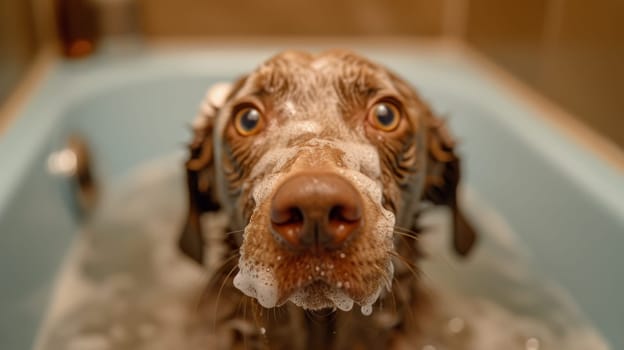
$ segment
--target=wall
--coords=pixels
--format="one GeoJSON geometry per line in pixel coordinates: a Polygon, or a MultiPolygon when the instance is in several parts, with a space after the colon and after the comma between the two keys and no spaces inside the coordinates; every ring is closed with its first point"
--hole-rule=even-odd
{"type": "Polygon", "coordinates": [[[33,13],[30,1],[16,0],[0,0],[0,105],[10,92],[12,88],[27,69],[35,55],[37,45],[35,35],[35,27],[32,14],[33,13]]]}
{"type": "Polygon", "coordinates": [[[245,0],[212,1],[208,0],[139,0],[140,12],[143,16],[143,28],[148,35],[164,36],[245,35],[301,35],[305,36],[354,35],[439,35],[443,33],[441,20],[443,13],[444,2],[423,0],[394,0],[390,1],[378,0],[265,0],[261,1],[245,0]],[[171,13],[180,13],[180,8],[193,9],[172,17],[171,13]]]}
{"type": "Polygon", "coordinates": [[[624,0],[606,0],[587,1],[579,0],[531,0],[517,1],[471,0],[468,7],[464,38],[520,78],[548,97],[557,102],[577,117],[609,138],[620,146],[624,148],[624,0]]]}

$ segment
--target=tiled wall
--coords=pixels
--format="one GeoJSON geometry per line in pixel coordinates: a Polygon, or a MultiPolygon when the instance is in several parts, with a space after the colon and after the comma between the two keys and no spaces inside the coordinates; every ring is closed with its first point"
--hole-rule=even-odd
{"type": "Polygon", "coordinates": [[[594,1],[574,0],[530,0],[518,1],[470,0],[465,36],[467,41],[471,43],[545,95],[561,105],[583,121],[616,142],[620,147],[624,147],[624,0],[598,0],[594,1]]]}
{"type": "Polygon", "coordinates": [[[0,0],[0,105],[10,92],[15,84],[26,70],[34,57],[36,49],[35,26],[33,22],[33,13],[30,1],[16,0],[0,0]]]}
{"type": "Polygon", "coordinates": [[[245,0],[214,1],[198,0],[139,0],[144,30],[148,35],[165,36],[243,35],[302,35],[306,36],[343,35],[365,35],[369,34],[384,35],[442,35],[442,21],[444,1],[416,0],[395,0],[391,1],[377,0],[265,0],[261,1],[245,0]],[[181,13],[180,9],[192,9],[181,13]]]}
{"type": "MultiPolygon", "coordinates": [[[[524,0],[520,1],[484,0],[266,0],[259,1],[244,0],[137,0],[143,32],[152,37],[199,37],[208,35],[349,36],[381,35],[428,36],[452,35],[467,41],[520,78],[620,145],[624,148],[624,0],[524,0]]],[[[0,103],[34,54],[35,41],[32,31],[31,3],[41,3],[45,0],[0,0],[0,103]]]]}

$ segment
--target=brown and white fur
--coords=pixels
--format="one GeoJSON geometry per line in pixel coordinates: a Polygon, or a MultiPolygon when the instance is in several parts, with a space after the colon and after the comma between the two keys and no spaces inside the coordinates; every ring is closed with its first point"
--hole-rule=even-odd
{"type": "Polygon", "coordinates": [[[195,126],[189,159],[186,164],[189,199],[188,218],[179,242],[182,251],[200,263],[205,259],[206,244],[200,218],[209,212],[222,211],[228,218],[228,233],[222,237],[228,252],[220,257],[223,265],[215,274],[203,300],[214,315],[214,327],[232,329],[231,338],[221,345],[225,348],[316,349],[366,349],[399,348],[406,334],[416,334],[427,310],[426,298],[420,290],[416,263],[421,254],[418,245],[418,216],[425,203],[448,206],[452,211],[454,224],[453,247],[461,255],[468,254],[476,238],[457,207],[456,192],[460,176],[460,161],[454,151],[454,142],[445,127],[409,84],[384,67],[348,51],[334,50],[317,54],[289,51],[274,56],[248,75],[231,84],[220,84],[208,92],[195,126]],[[327,197],[313,186],[300,193],[299,189],[319,180],[331,188],[329,197],[342,201],[345,192],[356,190],[344,200],[355,197],[357,214],[338,218],[340,225],[356,222],[345,238],[324,234],[322,225],[307,236],[281,232],[281,224],[297,221],[296,232],[305,232],[303,217],[279,219],[279,202],[290,200],[288,190],[304,197],[295,205],[306,206],[305,194],[314,195],[313,204],[327,197]],[[398,124],[388,131],[370,121],[371,110],[380,103],[391,103],[398,115],[398,124]],[[245,107],[258,111],[261,125],[247,135],[236,128],[236,115],[245,107]]]}

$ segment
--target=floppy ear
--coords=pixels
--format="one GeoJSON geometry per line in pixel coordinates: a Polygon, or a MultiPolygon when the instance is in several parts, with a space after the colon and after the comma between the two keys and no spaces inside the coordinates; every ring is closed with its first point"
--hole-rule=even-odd
{"type": "Polygon", "coordinates": [[[427,176],[423,198],[437,205],[443,205],[451,208],[453,224],[452,226],[453,246],[458,255],[465,256],[472,250],[477,238],[476,233],[464,216],[457,202],[457,188],[461,177],[460,158],[454,153],[455,142],[448,132],[444,121],[431,115],[427,119],[427,151],[428,155],[427,166],[427,176]]]}
{"type": "Polygon", "coordinates": [[[231,88],[230,84],[219,83],[212,86],[205,95],[198,115],[193,123],[193,139],[189,146],[190,155],[185,164],[188,199],[188,212],[185,225],[179,238],[178,244],[181,251],[201,265],[204,255],[204,240],[200,220],[202,213],[219,210],[220,206],[216,197],[214,189],[214,180],[215,176],[213,160],[213,129],[216,115],[225,102],[231,88]]]}

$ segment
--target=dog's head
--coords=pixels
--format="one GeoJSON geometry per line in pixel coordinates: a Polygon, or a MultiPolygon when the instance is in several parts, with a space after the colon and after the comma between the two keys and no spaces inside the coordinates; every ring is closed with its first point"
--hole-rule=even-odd
{"type": "MultiPolygon", "coordinates": [[[[423,200],[445,205],[457,212],[455,192],[459,178],[459,161],[453,152],[453,143],[441,123],[407,83],[383,67],[357,55],[346,51],[331,51],[316,55],[288,51],[271,58],[249,75],[230,85],[219,85],[209,91],[196,124],[187,171],[190,209],[186,226],[180,241],[182,250],[196,260],[202,260],[203,244],[199,217],[203,212],[220,209],[227,211],[240,255],[234,286],[266,307],[274,307],[290,301],[306,309],[333,307],[348,311],[356,302],[366,313],[385,289],[389,289],[393,276],[393,259],[399,241],[395,237],[396,227],[412,229],[423,200]]],[[[474,235],[465,225],[460,215],[454,215],[456,223],[454,244],[458,252],[466,254],[474,242],[474,235]]]]}

